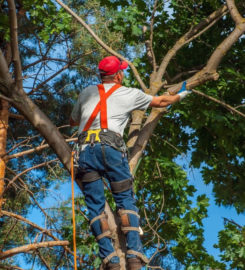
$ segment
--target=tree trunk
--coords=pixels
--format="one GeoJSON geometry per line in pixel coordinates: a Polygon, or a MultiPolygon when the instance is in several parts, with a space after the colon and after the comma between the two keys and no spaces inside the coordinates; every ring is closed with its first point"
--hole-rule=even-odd
{"type": "MultiPolygon", "coordinates": [[[[1,158],[6,152],[7,133],[8,125],[9,112],[8,111],[9,105],[8,101],[4,100],[5,99],[0,99],[0,217],[2,216],[1,212],[2,210],[2,206],[4,202],[3,197],[4,186],[5,182],[4,181],[5,175],[6,163],[7,161],[3,158],[1,158]]],[[[5,57],[7,65],[9,65],[11,61],[12,56],[11,47],[9,43],[6,44],[5,57]]]]}
{"type": "Polygon", "coordinates": [[[5,100],[1,99],[0,102],[0,107],[1,105],[0,112],[0,217],[1,215],[2,206],[4,202],[2,195],[3,195],[4,188],[4,184],[5,170],[6,166],[4,158],[1,157],[6,153],[6,141],[7,137],[8,119],[8,111],[9,103],[5,100]]]}

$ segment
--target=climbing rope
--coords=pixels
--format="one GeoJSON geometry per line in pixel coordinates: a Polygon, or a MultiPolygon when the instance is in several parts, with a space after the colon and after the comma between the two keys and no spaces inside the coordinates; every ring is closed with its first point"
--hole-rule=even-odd
{"type": "Polygon", "coordinates": [[[75,214],[75,208],[74,191],[74,156],[75,152],[73,151],[72,150],[71,159],[71,172],[72,190],[72,210],[73,228],[73,242],[74,260],[74,269],[77,270],[77,266],[76,249],[76,231],[75,214]]]}

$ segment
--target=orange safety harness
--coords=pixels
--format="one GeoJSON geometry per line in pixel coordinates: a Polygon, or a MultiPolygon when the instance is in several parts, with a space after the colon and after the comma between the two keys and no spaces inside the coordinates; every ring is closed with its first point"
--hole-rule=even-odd
{"type": "Polygon", "coordinates": [[[104,88],[103,84],[98,84],[100,85],[97,85],[100,97],[100,100],[96,106],[87,122],[84,127],[83,131],[88,131],[99,112],[100,110],[100,121],[101,127],[102,129],[106,129],[108,128],[107,115],[107,104],[106,102],[108,97],[120,87],[122,86],[116,83],[109,91],[105,92],[105,88],[104,88]]]}

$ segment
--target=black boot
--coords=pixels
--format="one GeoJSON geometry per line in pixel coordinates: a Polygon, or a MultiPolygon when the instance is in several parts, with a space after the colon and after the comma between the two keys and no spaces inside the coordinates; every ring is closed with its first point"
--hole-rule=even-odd
{"type": "Polygon", "coordinates": [[[127,261],[127,266],[128,268],[126,269],[131,270],[139,270],[145,265],[140,258],[136,257],[134,258],[128,258],[127,261]]]}
{"type": "Polygon", "coordinates": [[[120,270],[120,264],[118,263],[114,263],[108,262],[105,266],[105,268],[103,269],[108,270],[120,270]]]}

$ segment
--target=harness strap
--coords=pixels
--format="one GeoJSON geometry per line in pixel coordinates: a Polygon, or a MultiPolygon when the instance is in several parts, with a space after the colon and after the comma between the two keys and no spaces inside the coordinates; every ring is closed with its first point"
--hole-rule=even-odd
{"type": "Polygon", "coordinates": [[[101,228],[101,233],[96,235],[96,239],[97,241],[105,237],[110,237],[111,239],[112,235],[109,227],[108,221],[108,217],[106,213],[104,211],[102,214],[95,217],[90,221],[90,225],[92,228],[92,224],[98,220],[99,220],[101,228]]]}
{"type": "Polygon", "coordinates": [[[133,227],[129,226],[131,227],[126,227],[122,226],[121,229],[123,232],[123,233],[127,234],[125,233],[128,233],[128,231],[138,231],[136,232],[140,233],[140,231],[139,227],[133,227]]]}
{"type": "Polygon", "coordinates": [[[100,121],[102,130],[103,129],[107,129],[108,124],[107,123],[107,106],[106,101],[109,96],[120,87],[122,86],[118,84],[116,84],[110,89],[105,94],[105,90],[103,84],[99,84],[101,85],[97,85],[100,96],[100,100],[94,109],[90,117],[84,127],[83,131],[88,131],[99,112],[100,110],[101,114],[100,121]]]}
{"type": "Polygon", "coordinates": [[[121,219],[121,228],[122,232],[126,234],[130,231],[135,231],[139,233],[141,232],[138,225],[137,225],[134,221],[132,225],[131,220],[132,222],[130,215],[134,215],[138,220],[140,217],[137,212],[132,210],[128,210],[120,209],[118,212],[119,215],[121,219]]]}
{"type": "Polygon", "coordinates": [[[120,216],[124,214],[131,214],[135,215],[139,218],[141,217],[139,215],[136,211],[130,210],[121,209],[118,211],[120,216]]]}
{"type": "Polygon", "coordinates": [[[96,171],[90,171],[92,172],[87,172],[78,174],[77,177],[80,181],[85,182],[92,182],[97,180],[101,178],[100,174],[96,171]]]}
{"type": "Polygon", "coordinates": [[[116,251],[113,252],[107,256],[107,257],[103,259],[103,263],[106,264],[110,261],[110,259],[114,257],[114,256],[118,256],[117,255],[116,251]]]}
{"type": "Polygon", "coordinates": [[[149,262],[149,261],[146,256],[139,252],[132,250],[128,250],[127,253],[128,254],[134,255],[140,258],[144,264],[150,263],[149,262]]]}
{"type": "Polygon", "coordinates": [[[111,231],[109,230],[107,231],[106,231],[96,237],[97,242],[98,241],[103,238],[106,237],[110,237],[111,239],[111,231]]]}
{"type": "Polygon", "coordinates": [[[128,178],[130,179],[126,179],[121,181],[116,182],[112,182],[110,183],[112,192],[115,193],[119,193],[130,189],[131,187],[132,189],[132,182],[133,182],[132,178],[128,178]]]}
{"type": "Polygon", "coordinates": [[[100,113],[100,121],[101,127],[102,129],[106,129],[108,128],[107,117],[107,106],[106,102],[105,89],[103,85],[101,84],[97,86],[98,88],[99,93],[100,97],[101,106],[100,113]]]}
{"type": "Polygon", "coordinates": [[[90,226],[96,221],[99,219],[105,218],[106,220],[107,218],[107,216],[105,212],[102,213],[102,214],[95,217],[90,221],[90,226]]]}

